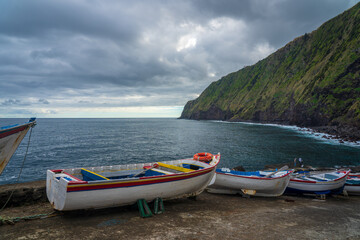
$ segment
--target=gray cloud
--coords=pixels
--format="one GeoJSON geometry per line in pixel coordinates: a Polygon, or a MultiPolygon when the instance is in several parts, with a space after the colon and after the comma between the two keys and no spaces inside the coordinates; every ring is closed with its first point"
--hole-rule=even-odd
{"type": "Polygon", "coordinates": [[[49,101],[48,101],[45,99],[39,99],[38,102],[44,104],[50,104],[49,101]]]}
{"type": "Polygon", "coordinates": [[[21,101],[17,99],[8,99],[4,101],[1,103],[2,106],[6,106],[17,105],[21,104],[21,101]]]}
{"type": "Polygon", "coordinates": [[[92,0],[72,1],[68,0],[56,1],[37,0],[31,1],[1,1],[0,6],[4,14],[0,14],[0,112],[19,112],[21,104],[30,104],[33,108],[32,112],[48,114],[61,113],[61,109],[94,107],[181,106],[201,93],[205,87],[222,76],[258,61],[296,37],[314,30],[327,20],[346,10],[359,1],[321,0],[317,1],[273,0],[235,0],[219,1],[215,0],[155,1],[102,1],[92,0]],[[18,109],[8,107],[20,106],[18,109]]]}

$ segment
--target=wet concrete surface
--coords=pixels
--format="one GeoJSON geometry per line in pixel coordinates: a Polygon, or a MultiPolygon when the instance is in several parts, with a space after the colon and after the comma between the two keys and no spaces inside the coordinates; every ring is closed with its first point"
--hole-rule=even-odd
{"type": "MultiPolygon", "coordinates": [[[[195,199],[179,199],[164,202],[166,212],[147,218],[141,218],[136,206],[122,207],[98,210],[75,211],[62,213],[56,211],[54,216],[48,218],[24,221],[20,221],[13,225],[7,224],[0,226],[0,239],[138,239],[360,239],[360,196],[343,197],[345,196],[329,197],[325,200],[319,200],[311,196],[283,196],[276,198],[263,198],[257,197],[245,198],[234,195],[218,195],[204,192],[195,199]]],[[[0,216],[9,218],[51,213],[53,209],[48,202],[40,200],[40,202],[6,208],[0,212],[0,216]]]]}

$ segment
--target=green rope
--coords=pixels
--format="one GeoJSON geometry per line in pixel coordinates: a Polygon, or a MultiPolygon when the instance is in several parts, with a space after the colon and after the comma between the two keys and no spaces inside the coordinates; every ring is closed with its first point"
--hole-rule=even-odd
{"type": "Polygon", "coordinates": [[[16,217],[12,218],[2,217],[0,215],[0,225],[6,224],[13,225],[18,222],[24,220],[28,220],[43,219],[51,217],[54,217],[62,213],[58,212],[50,212],[52,213],[43,214],[39,214],[28,216],[20,217],[16,217]]]}
{"type": "MultiPolygon", "coordinates": [[[[16,185],[17,184],[20,178],[24,165],[28,152],[29,147],[30,143],[31,136],[33,127],[35,127],[33,126],[35,125],[31,126],[30,132],[28,140],[28,142],[25,155],[24,156],[24,157],[20,170],[18,177],[16,181],[16,185]]],[[[9,197],[3,206],[0,210],[0,212],[3,211],[3,210],[6,206],[10,200],[15,190],[15,184],[14,187],[9,197]]]]}

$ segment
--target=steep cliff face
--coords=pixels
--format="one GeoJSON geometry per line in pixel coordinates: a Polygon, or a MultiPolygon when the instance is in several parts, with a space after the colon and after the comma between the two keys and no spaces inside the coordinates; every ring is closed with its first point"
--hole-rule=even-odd
{"type": "Polygon", "coordinates": [[[195,119],[268,122],[313,127],[321,126],[325,129],[338,129],[335,134],[344,135],[341,129],[348,129],[349,134],[360,139],[360,23],[360,3],[349,10],[325,23],[315,31],[297,38],[271,55],[255,64],[230,74],[211,84],[204,91],[197,99],[188,102],[184,108],[180,118],[195,119]]]}

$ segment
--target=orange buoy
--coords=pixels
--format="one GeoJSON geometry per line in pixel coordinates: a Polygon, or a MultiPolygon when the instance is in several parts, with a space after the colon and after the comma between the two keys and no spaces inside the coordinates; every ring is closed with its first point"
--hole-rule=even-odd
{"type": "Polygon", "coordinates": [[[207,162],[212,160],[213,156],[213,154],[205,152],[201,153],[198,153],[193,156],[193,160],[195,160],[207,162]]]}

